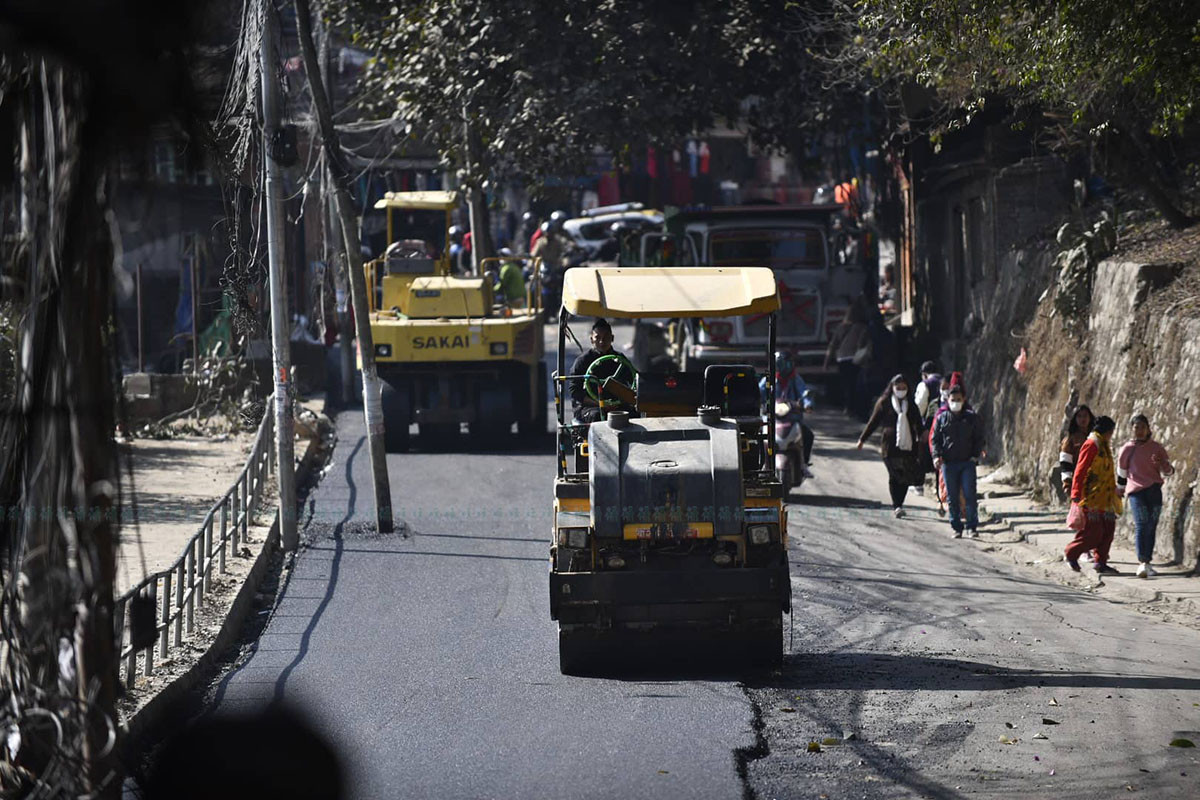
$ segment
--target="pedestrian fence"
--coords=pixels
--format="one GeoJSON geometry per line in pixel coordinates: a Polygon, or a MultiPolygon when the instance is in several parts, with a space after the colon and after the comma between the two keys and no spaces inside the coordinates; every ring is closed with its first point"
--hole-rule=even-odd
{"type": "Polygon", "coordinates": [[[138,672],[140,655],[142,673],[146,676],[154,675],[155,647],[159,659],[166,659],[172,647],[182,648],[184,635],[193,633],[197,608],[211,590],[214,568],[223,575],[227,570],[227,558],[235,557],[241,544],[246,541],[250,522],[262,500],[264,489],[277,466],[273,445],[274,417],[269,397],[250,454],[237,480],[209,510],[175,562],[168,568],[148,576],[116,600],[114,618],[118,647],[126,685],[132,687],[138,672]],[[136,598],[145,598],[141,608],[154,608],[156,641],[139,649],[131,637],[131,618],[136,598]]]}

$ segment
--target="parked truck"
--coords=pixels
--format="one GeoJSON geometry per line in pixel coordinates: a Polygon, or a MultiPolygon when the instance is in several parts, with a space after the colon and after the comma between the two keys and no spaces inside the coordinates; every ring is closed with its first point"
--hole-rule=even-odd
{"type": "MultiPolygon", "coordinates": [[[[644,235],[639,260],[648,266],[665,265],[729,266],[751,264],[770,266],[776,278],[780,299],[778,345],[793,352],[797,367],[808,374],[822,373],[824,357],[831,334],[842,321],[854,299],[864,292],[874,293],[877,280],[873,238],[869,232],[853,223],[842,204],[793,206],[755,205],[686,209],[667,215],[662,231],[644,235]]],[[[680,319],[661,324],[659,331],[640,331],[637,337],[647,355],[635,351],[635,364],[650,360],[665,351],[685,371],[700,371],[712,363],[762,363],[762,349],[768,334],[765,314],[738,319],[680,319]]]]}

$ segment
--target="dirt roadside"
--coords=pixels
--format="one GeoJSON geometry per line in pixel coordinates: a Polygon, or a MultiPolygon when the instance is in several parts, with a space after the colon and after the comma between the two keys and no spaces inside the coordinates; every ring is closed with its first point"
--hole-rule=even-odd
{"type": "MultiPolygon", "coordinates": [[[[1153,565],[1158,575],[1147,580],[1134,577],[1138,562],[1130,544],[1118,540],[1113,544],[1109,563],[1120,571],[1120,575],[1101,577],[1095,573],[1090,563],[1081,561],[1082,571],[1075,573],[1066,565],[1062,550],[1074,535],[1065,525],[1066,509],[1038,502],[1026,490],[1008,483],[1009,471],[1001,467],[989,471],[981,470],[978,488],[980,522],[979,539],[962,539],[963,545],[977,548],[980,552],[1009,559],[1040,579],[1072,587],[1158,618],[1200,629],[1200,578],[1183,565],[1157,562],[1153,565]]],[[[909,495],[908,506],[937,510],[938,504],[932,485],[928,482],[923,496],[909,495]]],[[[949,525],[943,517],[937,531],[948,537],[952,534],[949,525]]]]}

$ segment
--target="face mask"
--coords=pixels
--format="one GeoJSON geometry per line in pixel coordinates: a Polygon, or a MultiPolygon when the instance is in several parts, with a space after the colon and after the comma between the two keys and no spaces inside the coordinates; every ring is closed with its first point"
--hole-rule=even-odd
{"type": "Polygon", "coordinates": [[[963,408],[964,402],[960,400],[949,400],[949,407],[952,412],[960,412],[963,408]]]}
{"type": "Polygon", "coordinates": [[[948,401],[948,397],[949,393],[948,390],[940,390],[940,399],[942,403],[946,403],[948,401]]]}
{"type": "Polygon", "coordinates": [[[893,395],[899,400],[904,399],[908,391],[895,388],[893,390],[893,395]]]}

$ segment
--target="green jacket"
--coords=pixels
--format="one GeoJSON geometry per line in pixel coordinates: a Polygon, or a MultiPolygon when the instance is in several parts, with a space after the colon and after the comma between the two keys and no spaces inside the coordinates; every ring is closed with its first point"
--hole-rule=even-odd
{"type": "Polygon", "coordinates": [[[526,303],[526,290],[524,276],[517,262],[506,260],[501,262],[498,280],[499,290],[503,293],[506,304],[510,306],[526,303]]]}

